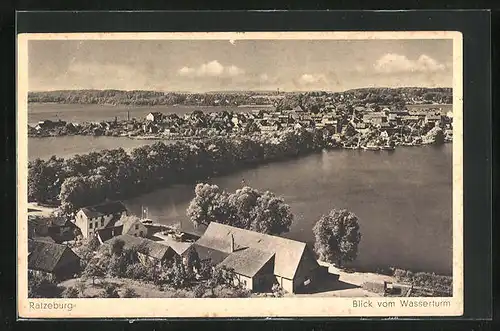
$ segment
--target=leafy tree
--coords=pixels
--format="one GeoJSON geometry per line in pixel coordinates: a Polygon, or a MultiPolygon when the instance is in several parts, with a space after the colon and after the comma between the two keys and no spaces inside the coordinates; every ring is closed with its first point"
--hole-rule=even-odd
{"type": "Polygon", "coordinates": [[[123,240],[119,239],[118,240],[114,240],[111,246],[111,251],[112,255],[116,255],[119,256],[123,254],[125,242],[123,240]]]}
{"type": "Polygon", "coordinates": [[[75,253],[80,257],[81,264],[83,269],[85,268],[88,262],[92,260],[96,253],[99,248],[100,244],[99,241],[96,236],[92,236],[87,239],[82,240],[81,244],[74,249],[75,253]]]}
{"type": "Polygon", "coordinates": [[[206,225],[213,221],[218,222],[224,222],[227,214],[227,194],[216,185],[202,184],[198,184],[195,188],[195,196],[188,206],[187,215],[195,226],[206,225]]]}
{"type": "Polygon", "coordinates": [[[32,201],[44,202],[54,201],[56,198],[62,182],[65,176],[62,167],[63,163],[63,159],[57,158],[53,155],[49,160],[45,161],[39,159],[29,162],[28,169],[28,199],[32,201]]]}
{"type": "Polygon", "coordinates": [[[288,231],[293,221],[293,215],[288,204],[281,198],[268,191],[264,192],[248,187],[244,187],[231,194],[221,190],[217,185],[202,184],[198,184],[195,189],[195,197],[190,203],[187,211],[187,215],[196,227],[200,224],[208,225],[212,221],[252,230],[268,234],[277,235],[288,231]]]}
{"type": "Polygon", "coordinates": [[[312,229],[315,236],[315,243],[314,247],[316,252],[322,260],[332,263],[336,263],[340,267],[346,262],[352,261],[356,259],[358,251],[358,246],[361,239],[361,234],[359,230],[359,225],[358,218],[351,212],[345,209],[333,209],[330,213],[321,217],[312,229]]]}
{"type": "Polygon", "coordinates": [[[253,221],[250,228],[251,229],[258,232],[274,235],[278,235],[288,231],[293,221],[293,215],[288,204],[285,203],[283,199],[274,195],[273,193],[266,191],[258,198],[256,206],[253,211],[253,221]]]}
{"type": "Polygon", "coordinates": [[[85,278],[91,278],[92,280],[92,284],[95,285],[95,279],[104,277],[106,269],[101,265],[101,261],[97,258],[94,258],[88,263],[83,272],[82,276],[85,278]]]}

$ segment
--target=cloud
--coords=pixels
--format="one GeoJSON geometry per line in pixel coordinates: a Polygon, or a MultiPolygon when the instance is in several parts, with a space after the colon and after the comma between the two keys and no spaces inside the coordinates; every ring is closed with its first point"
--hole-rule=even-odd
{"type": "Polygon", "coordinates": [[[262,82],[268,82],[270,79],[267,73],[263,73],[259,76],[259,80],[262,82]]]}
{"type": "Polygon", "coordinates": [[[327,80],[324,74],[304,74],[298,79],[298,83],[305,86],[321,84],[327,83],[327,80]]]}
{"type": "Polygon", "coordinates": [[[397,73],[407,73],[414,72],[427,73],[443,71],[446,69],[446,66],[427,55],[423,54],[416,60],[412,60],[403,55],[392,53],[388,53],[378,59],[374,65],[375,71],[382,73],[392,74],[397,73]]]}
{"type": "MultiPolygon", "coordinates": [[[[57,79],[53,83],[70,81],[73,89],[81,86],[84,88],[89,88],[104,89],[109,88],[132,89],[144,88],[144,86],[148,86],[151,82],[149,78],[145,76],[142,70],[136,66],[131,66],[123,64],[71,61],[65,73],[57,79]]],[[[66,88],[70,88],[68,85],[66,88]]]]}
{"type": "Polygon", "coordinates": [[[190,77],[235,77],[243,75],[245,72],[244,70],[234,65],[226,66],[223,65],[216,60],[214,60],[203,64],[196,68],[188,67],[183,67],[177,71],[180,76],[190,77]]]}

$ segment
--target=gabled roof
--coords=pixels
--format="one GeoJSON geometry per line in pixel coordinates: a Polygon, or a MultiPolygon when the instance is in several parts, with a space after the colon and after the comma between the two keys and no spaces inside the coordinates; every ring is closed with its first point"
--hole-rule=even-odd
{"type": "Polygon", "coordinates": [[[172,249],[174,250],[177,255],[181,256],[194,244],[191,242],[187,242],[177,241],[169,237],[165,237],[164,240],[158,241],[157,243],[168,246],[172,249]]]}
{"type": "Polygon", "coordinates": [[[258,249],[252,248],[243,248],[245,249],[238,250],[232,253],[218,265],[223,266],[232,269],[238,274],[250,277],[252,277],[258,273],[270,259],[274,256],[274,252],[266,252],[258,249]]]}
{"type": "Polygon", "coordinates": [[[57,267],[64,253],[68,250],[75,255],[76,260],[79,257],[70,250],[67,246],[59,244],[54,243],[30,240],[28,246],[30,252],[28,256],[28,269],[34,270],[38,270],[52,273],[57,267]]]}
{"type": "Polygon", "coordinates": [[[121,213],[127,210],[123,203],[118,201],[113,202],[109,202],[97,205],[85,207],[81,208],[81,211],[89,218],[95,218],[108,215],[121,213]]]}
{"type": "Polygon", "coordinates": [[[299,105],[294,108],[292,110],[296,112],[303,112],[305,111],[302,106],[299,105]]]}
{"type": "Polygon", "coordinates": [[[120,240],[124,242],[124,249],[136,249],[140,252],[156,259],[161,260],[165,258],[168,252],[171,248],[169,246],[160,244],[152,240],[140,237],[137,237],[125,234],[122,234],[104,242],[104,244],[108,245],[112,245],[116,241],[120,240]]]}
{"type": "Polygon", "coordinates": [[[137,223],[142,225],[144,228],[144,226],[140,220],[132,217],[129,217],[124,220],[121,219],[117,222],[116,222],[115,226],[122,226],[123,230],[122,233],[124,234],[128,234],[129,230],[137,223]]]}
{"type": "Polygon", "coordinates": [[[222,251],[230,255],[230,245],[226,244],[231,241],[230,236],[233,234],[234,242],[241,247],[247,247],[257,249],[264,252],[275,254],[275,259],[274,274],[280,276],[293,280],[299,264],[306,247],[306,243],[275,236],[273,236],[252,231],[238,228],[214,222],[211,222],[207,228],[204,234],[195,244],[222,251]]]}
{"type": "Polygon", "coordinates": [[[212,264],[218,264],[224,260],[229,254],[229,253],[213,248],[207,247],[196,242],[192,246],[196,251],[200,260],[206,260],[210,259],[212,264]]]}

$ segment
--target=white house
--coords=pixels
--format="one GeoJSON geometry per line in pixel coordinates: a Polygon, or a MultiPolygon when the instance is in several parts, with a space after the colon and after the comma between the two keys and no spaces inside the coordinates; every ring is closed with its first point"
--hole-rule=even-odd
{"type": "Polygon", "coordinates": [[[79,227],[84,238],[87,238],[95,234],[99,230],[107,227],[114,226],[117,221],[121,219],[121,217],[127,215],[127,210],[121,202],[109,202],[98,205],[81,208],[77,213],[75,219],[75,225],[79,227]]]}
{"type": "Polygon", "coordinates": [[[151,112],[146,116],[146,120],[152,122],[158,122],[164,119],[165,117],[165,115],[159,112],[151,112]]]}

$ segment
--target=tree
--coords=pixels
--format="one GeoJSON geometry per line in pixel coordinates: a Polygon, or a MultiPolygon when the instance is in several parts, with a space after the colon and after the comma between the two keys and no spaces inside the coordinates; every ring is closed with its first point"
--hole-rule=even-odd
{"type": "Polygon", "coordinates": [[[268,191],[262,193],[258,199],[255,207],[252,213],[253,219],[249,229],[266,234],[277,235],[288,232],[293,220],[293,216],[289,205],[285,203],[283,199],[274,195],[274,194],[268,191]]]}
{"type": "Polygon", "coordinates": [[[195,188],[195,196],[188,206],[187,215],[195,226],[206,225],[213,221],[218,222],[227,222],[227,217],[229,214],[229,207],[227,203],[227,194],[216,185],[202,184],[198,184],[195,188]]]}
{"type": "Polygon", "coordinates": [[[288,204],[281,198],[268,191],[262,192],[250,187],[244,187],[233,193],[228,193],[222,190],[217,185],[202,184],[198,184],[195,189],[195,198],[191,201],[187,211],[187,215],[196,227],[200,224],[207,225],[211,222],[216,222],[220,223],[273,235],[278,235],[288,231],[293,221],[293,215],[288,204]]]}
{"type": "Polygon", "coordinates": [[[345,209],[334,209],[328,214],[322,216],[314,226],[313,231],[315,238],[315,243],[314,247],[321,260],[332,263],[336,263],[340,267],[346,262],[352,261],[356,259],[358,251],[358,246],[361,239],[361,235],[359,228],[358,218],[351,212],[345,209]]]}
{"type": "Polygon", "coordinates": [[[82,276],[86,278],[88,277],[92,278],[92,284],[95,285],[95,279],[97,278],[101,278],[105,276],[105,268],[101,265],[101,261],[97,258],[93,258],[87,265],[83,272],[82,276]]]}
{"type": "Polygon", "coordinates": [[[91,237],[83,241],[82,242],[79,247],[75,247],[75,252],[80,258],[82,268],[85,268],[88,263],[92,260],[96,253],[100,245],[99,241],[96,236],[91,236],[91,237]]]}

